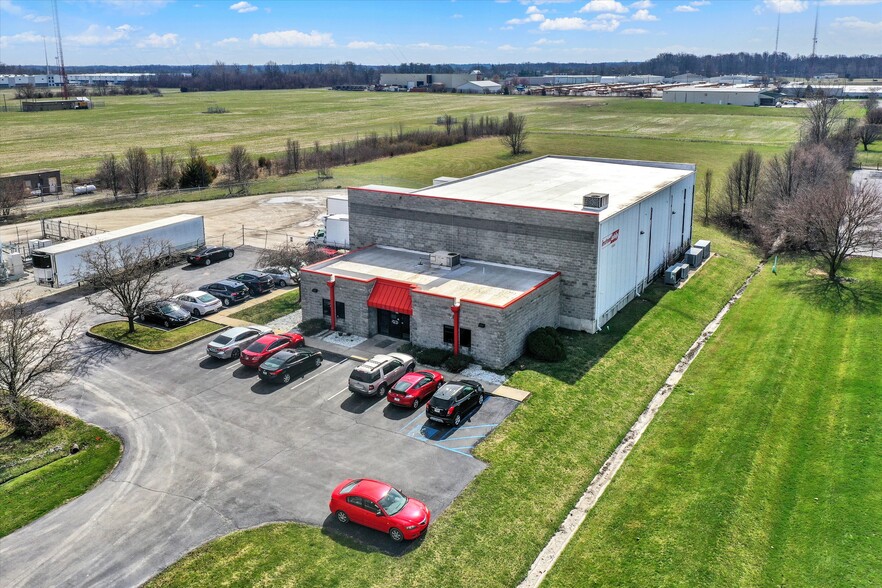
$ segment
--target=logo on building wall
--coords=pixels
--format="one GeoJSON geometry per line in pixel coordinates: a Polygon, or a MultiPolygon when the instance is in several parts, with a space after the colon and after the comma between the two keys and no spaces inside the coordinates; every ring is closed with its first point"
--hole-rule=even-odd
{"type": "Polygon", "coordinates": [[[602,247],[605,247],[609,245],[614,245],[617,241],[619,237],[619,230],[617,229],[602,240],[602,247]]]}

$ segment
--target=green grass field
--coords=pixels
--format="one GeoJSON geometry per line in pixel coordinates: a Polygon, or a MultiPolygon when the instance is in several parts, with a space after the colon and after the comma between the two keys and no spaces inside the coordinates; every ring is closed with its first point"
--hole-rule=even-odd
{"type": "Polygon", "coordinates": [[[286,586],[513,586],[526,572],[534,558],[611,451],[642,410],[688,346],[750,272],[757,260],[747,248],[712,230],[702,230],[702,235],[715,239],[720,255],[690,281],[689,287],[674,292],[656,285],[616,316],[602,335],[570,334],[567,340],[572,352],[566,362],[557,365],[525,361],[510,383],[531,392],[533,396],[505,421],[494,434],[477,448],[476,456],[490,464],[440,518],[436,519],[424,542],[402,558],[389,557],[317,529],[294,524],[269,526],[233,534],[197,550],[154,581],[155,586],[219,586],[264,584],[286,586]]]}
{"type": "Polygon", "coordinates": [[[0,537],[5,536],[71,499],[84,493],[114,467],[121,455],[121,442],[106,431],[69,416],[46,409],[53,414],[60,424],[39,438],[21,438],[3,430],[0,436],[0,513],[0,537]],[[73,455],[68,454],[71,443],[77,443],[82,451],[73,455]],[[54,447],[60,447],[59,451],[48,451],[54,447]]]}
{"type": "Polygon", "coordinates": [[[857,279],[841,292],[807,272],[811,264],[799,259],[778,266],[778,276],[765,267],[683,379],[552,571],[546,584],[551,587],[700,585],[705,586],[882,586],[882,367],[878,355],[882,341],[882,260],[851,260],[845,273],[857,279]]]}
{"type": "Polygon", "coordinates": [[[300,299],[299,288],[292,291],[267,301],[258,304],[230,315],[233,318],[258,324],[264,324],[292,313],[296,311],[300,308],[300,299]]]}
{"type": "Polygon", "coordinates": [[[90,332],[109,339],[153,351],[160,351],[167,350],[197,339],[219,330],[223,326],[208,320],[201,320],[182,327],[166,331],[157,328],[136,324],[134,333],[128,333],[128,321],[114,321],[97,325],[91,328],[90,332]]]}
{"type": "MultiPolygon", "coordinates": [[[[5,135],[0,147],[2,172],[61,167],[66,182],[75,177],[91,177],[101,157],[109,153],[121,154],[127,147],[139,145],[154,153],[162,147],[183,157],[192,142],[217,163],[233,144],[243,144],[254,155],[280,156],[287,138],[299,140],[303,146],[353,138],[371,132],[386,133],[396,130],[400,124],[408,128],[432,126],[439,115],[450,114],[460,119],[470,115],[504,116],[508,111],[526,114],[535,139],[546,134],[567,144],[578,138],[593,137],[596,143],[628,137],[635,140],[722,143],[784,148],[796,138],[799,124],[799,109],[783,109],[671,104],[655,100],[604,98],[515,96],[475,96],[446,94],[339,92],[323,90],[193,93],[165,90],[163,96],[124,96],[95,98],[105,106],[86,111],[65,111],[38,113],[0,112],[5,135]],[[229,109],[227,114],[202,114],[213,103],[229,109]]],[[[668,161],[676,153],[669,148],[668,161]]]]}

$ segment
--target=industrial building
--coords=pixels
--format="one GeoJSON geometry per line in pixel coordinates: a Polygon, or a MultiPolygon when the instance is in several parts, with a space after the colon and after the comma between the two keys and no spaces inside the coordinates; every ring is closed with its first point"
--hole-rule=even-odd
{"type": "Polygon", "coordinates": [[[410,340],[423,347],[451,348],[457,339],[463,350],[488,366],[502,368],[522,354],[526,336],[541,325],[596,332],[689,246],[691,242],[695,165],[571,157],[548,156],[460,179],[450,179],[420,190],[373,185],[349,189],[349,231],[353,252],[302,269],[303,319],[324,318],[337,329],[368,337],[379,334],[410,340]]]}
{"type": "Polygon", "coordinates": [[[663,102],[669,102],[699,104],[711,104],[749,106],[774,106],[776,101],[774,96],[760,88],[729,86],[683,86],[664,89],[663,94],[663,102]]]}
{"type": "Polygon", "coordinates": [[[8,173],[0,175],[1,179],[19,183],[22,187],[23,192],[28,195],[37,196],[57,194],[62,192],[61,172],[57,169],[43,169],[31,171],[8,173]]]}
{"type": "Polygon", "coordinates": [[[396,86],[410,89],[417,88],[433,88],[440,91],[452,91],[468,82],[482,80],[481,72],[476,69],[469,73],[380,73],[380,86],[396,86]]]}
{"type": "MultiPolygon", "coordinates": [[[[120,85],[130,81],[136,81],[153,78],[157,74],[149,73],[96,73],[92,74],[67,74],[68,83],[72,85],[120,85]]],[[[0,88],[10,88],[30,85],[36,87],[61,87],[63,83],[61,74],[38,74],[36,75],[0,75],[0,88]]]]}
{"type": "Polygon", "coordinates": [[[497,94],[502,91],[502,86],[495,82],[487,80],[478,80],[474,81],[470,81],[456,88],[457,93],[484,94],[497,94]]]}

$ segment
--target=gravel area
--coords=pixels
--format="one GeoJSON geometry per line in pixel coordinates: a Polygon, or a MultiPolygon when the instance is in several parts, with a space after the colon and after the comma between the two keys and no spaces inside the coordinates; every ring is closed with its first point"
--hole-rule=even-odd
{"type": "Polygon", "coordinates": [[[461,377],[478,380],[492,384],[501,385],[507,380],[506,376],[485,370],[478,364],[472,364],[460,373],[461,377]]]}
{"type": "Polygon", "coordinates": [[[335,332],[323,337],[323,341],[348,348],[352,348],[366,341],[366,338],[352,335],[343,335],[338,332],[335,332]]]}
{"type": "Polygon", "coordinates": [[[297,311],[274,320],[268,323],[267,326],[278,331],[288,331],[296,327],[302,320],[302,310],[297,310],[297,311]]]}

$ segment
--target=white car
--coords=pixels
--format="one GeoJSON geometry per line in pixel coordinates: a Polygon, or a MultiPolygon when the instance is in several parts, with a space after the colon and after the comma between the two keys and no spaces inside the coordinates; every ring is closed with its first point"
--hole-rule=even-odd
{"type": "Polygon", "coordinates": [[[174,296],[172,299],[183,308],[188,311],[195,317],[199,317],[219,311],[223,306],[221,300],[212,295],[198,290],[174,296]]]}

